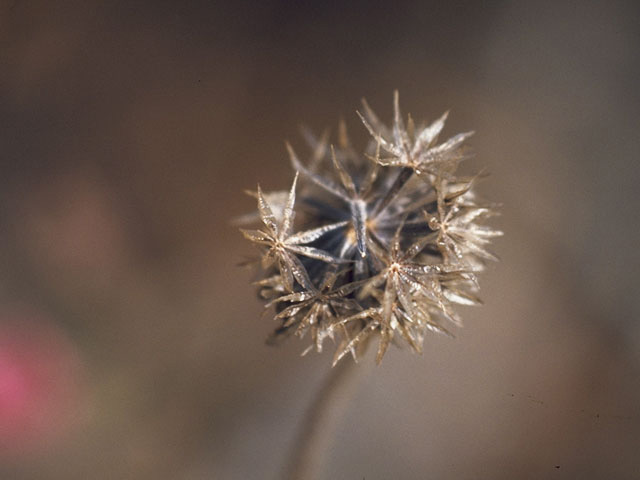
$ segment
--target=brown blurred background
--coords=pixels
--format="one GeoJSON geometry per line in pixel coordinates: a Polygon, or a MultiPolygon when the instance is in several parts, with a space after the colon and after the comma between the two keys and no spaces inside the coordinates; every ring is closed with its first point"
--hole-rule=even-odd
{"type": "Polygon", "coordinates": [[[479,187],[487,199],[504,202],[503,215],[495,223],[507,233],[494,247],[503,260],[481,278],[485,307],[464,310],[466,325],[456,339],[428,336],[422,358],[395,348],[379,368],[359,365],[360,382],[330,451],[321,479],[389,479],[640,478],[640,333],[638,193],[640,30],[637,2],[391,2],[377,6],[369,2],[128,2],[0,0],[0,479],[278,479],[305,410],[329,370],[331,353],[299,357],[306,344],[293,339],[278,349],[263,344],[272,326],[250,286],[251,273],[236,266],[252,250],[228,221],[255,206],[241,191],[260,183],[267,190],[286,188],[292,176],[282,141],[286,138],[302,149],[298,126],[303,122],[318,132],[344,116],[357,142],[367,138],[354,113],[363,95],[383,118],[389,119],[393,89],[400,90],[402,108],[417,118],[432,119],[451,108],[446,134],[474,128],[472,170],[487,167],[493,175],[479,187]]]}

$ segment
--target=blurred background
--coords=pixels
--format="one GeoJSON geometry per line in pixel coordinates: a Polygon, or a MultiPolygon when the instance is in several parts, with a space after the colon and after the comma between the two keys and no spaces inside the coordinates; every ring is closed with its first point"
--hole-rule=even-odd
{"type": "Polygon", "coordinates": [[[640,25],[637,2],[392,2],[378,7],[369,2],[128,2],[0,0],[0,479],[279,479],[306,409],[330,370],[331,353],[299,357],[306,344],[293,338],[277,349],[263,344],[273,326],[251,288],[252,273],[236,266],[253,251],[229,220],[256,207],[242,191],[259,183],[267,190],[285,189],[292,177],[284,146],[285,138],[304,151],[298,128],[303,123],[318,132],[344,117],[358,145],[367,138],[354,112],[364,96],[383,119],[390,119],[393,90],[399,88],[402,110],[429,121],[451,109],[445,135],[473,129],[476,157],[466,166],[471,172],[486,166],[492,174],[479,188],[486,198],[505,204],[495,224],[506,232],[493,248],[502,259],[481,278],[484,307],[464,309],[466,325],[454,339],[429,335],[422,358],[394,348],[377,369],[369,358],[356,369],[355,389],[320,476],[327,479],[638,478],[640,467],[640,301],[636,279],[640,266],[639,185],[640,25]]]}

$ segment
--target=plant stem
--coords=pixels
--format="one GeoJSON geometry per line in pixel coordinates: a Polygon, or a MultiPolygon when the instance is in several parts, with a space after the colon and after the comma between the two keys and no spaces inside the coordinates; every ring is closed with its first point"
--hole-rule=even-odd
{"type": "Polygon", "coordinates": [[[311,480],[319,475],[324,464],[334,435],[347,407],[358,382],[354,382],[351,378],[356,366],[355,362],[349,358],[345,358],[331,369],[320,390],[306,414],[293,449],[291,460],[284,477],[289,480],[311,480]]]}

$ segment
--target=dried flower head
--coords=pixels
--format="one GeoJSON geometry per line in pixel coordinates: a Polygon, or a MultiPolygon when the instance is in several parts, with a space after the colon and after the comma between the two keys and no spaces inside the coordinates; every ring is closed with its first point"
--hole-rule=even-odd
{"type": "Polygon", "coordinates": [[[241,231],[245,237],[260,247],[263,279],[256,282],[267,309],[274,307],[278,327],[270,339],[276,340],[292,333],[303,338],[309,331],[313,344],[308,348],[320,352],[327,337],[339,343],[334,359],[334,364],[348,353],[357,359],[373,335],[379,337],[376,361],[380,363],[390,343],[402,340],[417,353],[421,352],[425,330],[449,334],[448,324],[461,325],[453,304],[478,305],[476,274],[484,269],[484,261],[496,259],[486,248],[491,239],[503,233],[478,222],[496,214],[495,206],[481,203],[472,190],[477,177],[456,177],[457,166],[470,154],[464,143],[473,132],[458,134],[439,144],[438,139],[448,113],[429,125],[417,126],[409,116],[406,125],[402,118],[396,91],[394,99],[394,119],[391,128],[381,123],[366,103],[360,117],[372,138],[361,155],[350,144],[344,124],[340,124],[337,146],[329,145],[327,135],[317,138],[307,132],[306,136],[311,148],[311,158],[303,164],[291,146],[287,145],[292,166],[296,172],[289,192],[251,192],[258,200],[258,214],[244,217],[242,222],[261,221],[259,229],[241,231]]]}

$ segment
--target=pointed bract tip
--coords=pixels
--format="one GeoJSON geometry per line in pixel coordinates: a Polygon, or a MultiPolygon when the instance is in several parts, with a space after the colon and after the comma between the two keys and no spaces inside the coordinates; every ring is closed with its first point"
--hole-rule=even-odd
{"type": "Polygon", "coordinates": [[[248,189],[244,189],[246,190],[243,190],[243,193],[254,198],[257,198],[257,191],[253,191],[248,189]]]}

